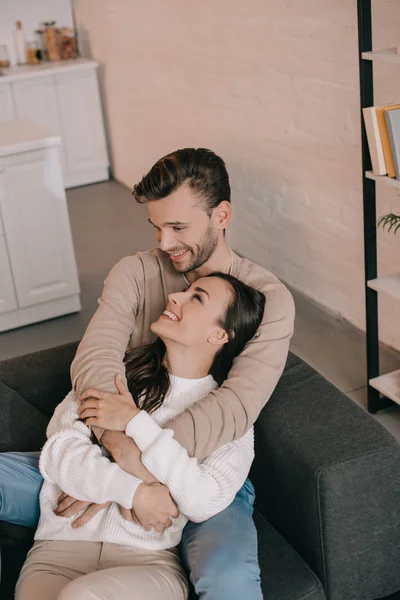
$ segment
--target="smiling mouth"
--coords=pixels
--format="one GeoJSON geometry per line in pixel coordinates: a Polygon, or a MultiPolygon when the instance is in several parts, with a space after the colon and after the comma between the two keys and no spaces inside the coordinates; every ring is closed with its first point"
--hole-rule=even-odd
{"type": "Polygon", "coordinates": [[[162,316],[164,316],[171,320],[176,322],[179,321],[179,318],[172,312],[166,309],[162,314],[162,316]]]}

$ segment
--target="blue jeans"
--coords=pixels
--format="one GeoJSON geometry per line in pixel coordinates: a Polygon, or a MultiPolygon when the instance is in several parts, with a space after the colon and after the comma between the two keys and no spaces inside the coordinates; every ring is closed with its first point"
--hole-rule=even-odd
{"type": "Polygon", "coordinates": [[[22,453],[14,452],[8,453],[0,453],[0,521],[7,521],[18,525],[22,525],[27,527],[36,528],[39,517],[39,494],[43,480],[38,468],[39,458],[39,452],[22,453]]]}
{"type": "MultiPolygon", "coordinates": [[[[190,578],[198,595],[204,600],[263,600],[257,554],[257,532],[252,518],[254,498],[254,489],[251,482],[247,480],[229,507],[217,515],[202,523],[188,523],[183,532],[181,547],[182,560],[190,574],[190,578]]],[[[39,516],[39,493],[43,480],[38,469],[39,453],[0,453],[0,520],[36,528],[39,516]]]]}

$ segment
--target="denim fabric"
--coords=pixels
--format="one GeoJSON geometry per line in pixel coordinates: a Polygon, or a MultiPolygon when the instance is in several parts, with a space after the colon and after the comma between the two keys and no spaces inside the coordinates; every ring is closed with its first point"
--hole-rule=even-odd
{"type": "Polygon", "coordinates": [[[13,452],[7,453],[0,453],[0,520],[9,522],[15,524],[33,528],[37,526],[39,515],[39,494],[43,480],[38,468],[39,458],[39,452],[29,452],[25,453],[13,452]]]}
{"type": "Polygon", "coordinates": [[[253,521],[254,489],[249,479],[239,491],[231,505],[217,515],[202,523],[189,522],[184,529],[181,545],[181,554],[184,565],[189,572],[191,581],[198,596],[204,600],[219,600],[223,599],[236,600],[262,600],[262,596],[258,559],[257,532],[253,521]]]}

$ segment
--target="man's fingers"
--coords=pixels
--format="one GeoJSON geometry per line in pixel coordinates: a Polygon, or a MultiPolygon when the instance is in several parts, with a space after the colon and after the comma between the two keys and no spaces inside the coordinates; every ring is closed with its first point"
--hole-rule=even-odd
{"type": "Polygon", "coordinates": [[[111,503],[101,504],[102,505],[95,504],[91,504],[87,509],[84,514],[79,517],[72,523],[72,528],[78,528],[82,526],[91,520],[95,515],[108,506],[111,503]]]}
{"type": "Polygon", "coordinates": [[[62,492],[59,497],[57,501],[57,505],[59,505],[64,499],[68,497],[68,496],[69,495],[64,492],[62,492]]]}
{"type": "Polygon", "coordinates": [[[175,518],[177,518],[179,516],[179,512],[177,507],[174,503],[174,510],[170,513],[170,517],[175,518]]]}
{"type": "Polygon", "coordinates": [[[55,511],[56,514],[61,514],[73,504],[76,502],[76,499],[69,496],[66,496],[58,505],[55,511]]]}
{"type": "Polygon", "coordinates": [[[90,505],[90,503],[83,501],[75,501],[74,503],[67,508],[62,512],[57,514],[62,517],[71,517],[75,515],[90,505]]]}
{"type": "Polygon", "coordinates": [[[164,531],[165,527],[162,523],[158,523],[154,525],[154,527],[157,532],[162,534],[164,531]]]}

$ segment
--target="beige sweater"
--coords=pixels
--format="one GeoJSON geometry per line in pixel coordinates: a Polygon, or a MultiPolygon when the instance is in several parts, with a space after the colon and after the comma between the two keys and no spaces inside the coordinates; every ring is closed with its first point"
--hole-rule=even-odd
{"type": "MultiPolygon", "coordinates": [[[[290,292],[273,274],[252,262],[234,254],[233,275],[248,284],[264,292],[266,296],[265,314],[258,333],[234,362],[228,377],[223,385],[167,423],[165,427],[172,429],[178,442],[186,448],[189,454],[201,460],[225,444],[243,437],[255,422],[261,410],[271,395],[284,369],[294,322],[294,304],[290,292]]],[[[151,323],[157,320],[167,304],[168,293],[186,290],[187,284],[182,275],[175,271],[168,256],[158,249],[125,258],[115,265],[106,279],[98,310],[93,317],[79,346],[71,368],[71,379],[78,395],[90,386],[117,394],[114,382],[116,373],[125,376],[123,361],[127,347],[136,347],[155,340],[150,328],[151,323]]]]}

